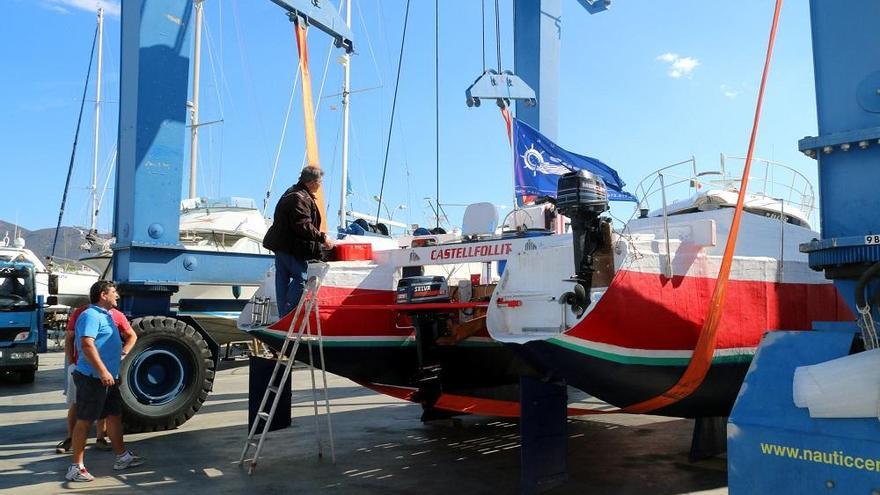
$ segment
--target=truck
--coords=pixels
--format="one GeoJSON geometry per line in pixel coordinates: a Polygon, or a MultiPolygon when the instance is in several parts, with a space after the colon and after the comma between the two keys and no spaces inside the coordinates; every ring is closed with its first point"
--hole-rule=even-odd
{"type": "Polygon", "coordinates": [[[37,296],[34,264],[27,262],[0,261],[0,373],[17,373],[21,383],[33,383],[38,366],[38,353],[41,335],[43,335],[43,305],[42,296],[37,296]]]}

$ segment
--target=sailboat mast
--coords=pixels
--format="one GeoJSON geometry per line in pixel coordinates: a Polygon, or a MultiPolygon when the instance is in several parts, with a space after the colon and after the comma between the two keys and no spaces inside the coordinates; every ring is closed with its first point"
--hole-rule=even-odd
{"type": "Polygon", "coordinates": [[[104,9],[99,7],[97,11],[98,35],[97,47],[98,47],[96,78],[95,114],[94,129],[94,141],[93,162],[90,189],[91,210],[90,217],[90,231],[97,233],[97,219],[99,207],[98,203],[97,182],[98,166],[100,119],[102,75],[103,35],[103,23],[104,9]]]}
{"type": "MultiPolygon", "coordinates": [[[[339,224],[343,229],[347,227],[346,207],[346,203],[348,191],[348,158],[349,150],[350,86],[350,54],[346,52],[343,56],[344,74],[342,95],[343,119],[342,167],[339,218],[339,224]]],[[[346,25],[351,29],[351,6],[352,0],[346,0],[346,25]]]]}
{"type": "Polygon", "coordinates": [[[196,198],[196,192],[198,145],[199,115],[200,69],[201,47],[201,40],[203,17],[203,0],[195,0],[194,6],[195,14],[193,66],[191,117],[190,173],[189,194],[189,198],[196,198]]]}

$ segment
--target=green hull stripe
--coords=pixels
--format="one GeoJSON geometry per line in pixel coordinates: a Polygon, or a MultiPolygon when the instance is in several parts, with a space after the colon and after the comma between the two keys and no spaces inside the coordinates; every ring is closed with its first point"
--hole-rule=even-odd
{"type": "MultiPolygon", "coordinates": [[[[587,347],[575,344],[564,340],[554,338],[547,341],[550,343],[583,354],[605,360],[623,364],[655,366],[687,366],[690,361],[690,357],[664,357],[630,356],[616,354],[587,347]]],[[[730,355],[714,355],[712,362],[714,364],[731,363],[748,363],[752,358],[754,354],[734,354],[730,355]]]]}

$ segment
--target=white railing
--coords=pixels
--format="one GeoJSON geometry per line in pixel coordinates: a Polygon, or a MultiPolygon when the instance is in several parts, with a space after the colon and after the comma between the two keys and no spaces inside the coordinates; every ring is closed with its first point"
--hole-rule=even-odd
{"type": "MultiPolygon", "coordinates": [[[[666,210],[669,206],[668,200],[681,200],[692,197],[701,192],[712,190],[739,191],[745,158],[721,154],[718,170],[699,171],[695,157],[660,168],[649,175],[638,184],[634,190],[636,197],[640,198],[638,208],[642,210],[666,210]]],[[[788,211],[799,211],[808,221],[815,210],[815,193],[812,185],[804,175],[789,166],[770,160],[759,158],[753,158],[747,189],[747,193],[782,203],[783,208],[788,211]]]]}

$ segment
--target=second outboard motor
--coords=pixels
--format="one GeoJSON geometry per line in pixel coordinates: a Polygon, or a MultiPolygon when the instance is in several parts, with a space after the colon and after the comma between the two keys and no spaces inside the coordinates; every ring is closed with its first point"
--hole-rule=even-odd
{"type": "Polygon", "coordinates": [[[594,269],[594,253],[605,246],[602,230],[603,220],[599,216],[609,208],[607,189],[603,179],[597,175],[585,170],[581,170],[561,175],[557,186],[557,211],[570,218],[573,237],[573,244],[576,285],[573,292],[569,292],[563,295],[562,302],[571,305],[576,314],[581,315],[589,306],[589,294],[592,284],[594,269]]]}
{"type": "MultiPolygon", "coordinates": [[[[441,379],[442,370],[439,357],[436,350],[438,338],[449,335],[448,324],[449,314],[443,311],[417,310],[409,313],[416,331],[418,370],[412,381],[419,388],[414,400],[422,403],[426,410],[430,409],[442,394],[441,379]]],[[[440,276],[412,276],[401,278],[398,284],[396,300],[398,305],[428,303],[449,303],[450,299],[447,279],[440,276]]]]}

